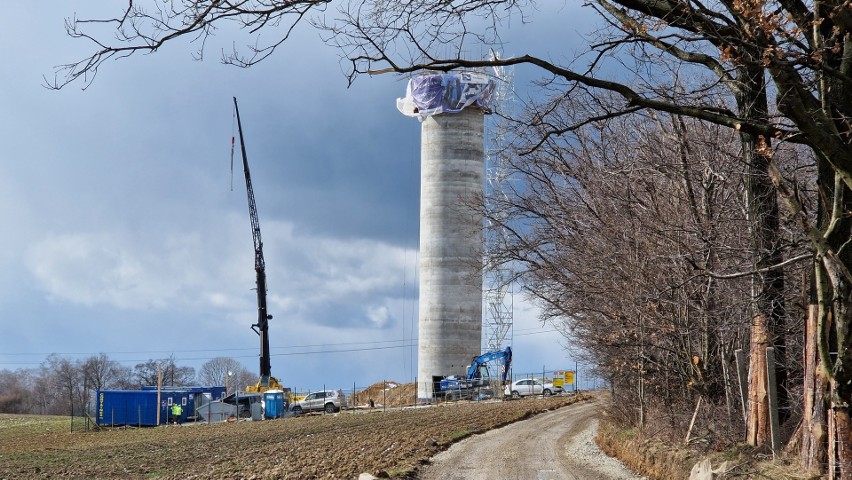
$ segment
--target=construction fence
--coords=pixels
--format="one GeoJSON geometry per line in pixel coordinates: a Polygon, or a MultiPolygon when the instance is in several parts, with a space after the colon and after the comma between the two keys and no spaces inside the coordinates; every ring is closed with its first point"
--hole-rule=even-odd
{"type": "MultiPolygon", "coordinates": [[[[341,390],[347,398],[347,408],[365,409],[374,408],[393,408],[421,404],[425,401],[436,403],[461,399],[481,400],[501,398],[505,395],[505,387],[498,379],[482,382],[487,384],[477,388],[474,392],[458,392],[454,395],[447,395],[448,392],[441,392],[433,382],[419,382],[415,379],[411,382],[383,381],[367,386],[359,386],[355,381],[349,386],[332,386],[325,384],[319,388],[313,389],[295,387],[293,397],[299,398],[316,391],[327,390],[341,390]],[[422,390],[428,389],[434,392],[430,400],[418,399],[418,385],[422,390]]],[[[604,386],[603,382],[581,370],[575,369],[548,370],[544,369],[536,372],[523,372],[511,371],[507,378],[506,385],[521,379],[533,379],[553,384],[566,393],[597,389],[604,386]]]]}

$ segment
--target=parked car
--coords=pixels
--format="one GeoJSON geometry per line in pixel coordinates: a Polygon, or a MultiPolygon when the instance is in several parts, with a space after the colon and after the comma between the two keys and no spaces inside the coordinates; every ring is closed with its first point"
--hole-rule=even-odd
{"type": "Polygon", "coordinates": [[[293,402],[291,409],[296,415],[304,412],[317,411],[324,411],[327,413],[334,413],[339,411],[347,406],[345,396],[341,390],[326,390],[311,393],[300,400],[293,402]]]}
{"type": "Polygon", "coordinates": [[[533,379],[524,379],[520,380],[517,380],[510,385],[507,385],[504,390],[505,396],[510,396],[513,398],[520,398],[521,396],[538,395],[542,395],[549,396],[559,391],[550,383],[544,383],[539,380],[533,379]]]}
{"type": "Polygon", "coordinates": [[[263,395],[255,393],[244,393],[232,394],[219,400],[213,400],[208,397],[204,398],[206,403],[200,403],[196,404],[196,413],[197,419],[212,422],[226,421],[229,418],[252,418],[253,409],[259,411],[262,407],[263,395]]]}

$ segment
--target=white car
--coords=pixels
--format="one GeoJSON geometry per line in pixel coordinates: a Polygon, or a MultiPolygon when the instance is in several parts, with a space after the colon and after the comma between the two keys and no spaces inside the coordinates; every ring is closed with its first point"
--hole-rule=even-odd
{"type": "Polygon", "coordinates": [[[334,413],[339,411],[347,406],[345,396],[341,390],[327,390],[310,393],[301,400],[297,401],[292,404],[291,409],[295,414],[299,414],[303,412],[316,411],[323,411],[327,413],[334,413]]]}
{"type": "Polygon", "coordinates": [[[504,390],[505,396],[510,396],[513,398],[520,398],[521,396],[540,395],[549,396],[558,391],[557,390],[552,383],[544,383],[539,380],[533,379],[522,379],[514,382],[510,385],[507,385],[504,390]]]}

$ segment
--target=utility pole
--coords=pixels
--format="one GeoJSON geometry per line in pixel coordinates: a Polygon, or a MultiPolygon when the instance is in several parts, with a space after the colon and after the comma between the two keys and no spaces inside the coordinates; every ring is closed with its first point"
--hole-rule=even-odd
{"type": "Polygon", "coordinates": [[[162,370],[161,365],[159,362],[157,366],[158,370],[157,391],[157,409],[156,422],[159,427],[161,418],[161,400],[162,378],[162,370]]]}
{"type": "Polygon", "coordinates": [[[575,360],[575,373],[574,377],[575,394],[578,393],[579,376],[578,363],[576,359],[575,360]]]}

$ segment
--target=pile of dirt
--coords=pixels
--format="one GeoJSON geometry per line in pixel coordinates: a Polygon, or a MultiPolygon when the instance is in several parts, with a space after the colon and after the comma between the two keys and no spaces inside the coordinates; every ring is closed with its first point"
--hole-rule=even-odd
{"type": "Polygon", "coordinates": [[[388,407],[403,407],[417,404],[416,399],[417,390],[415,382],[403,384],[393,381],[382,381],[374,384],[354,394],[351,399],[348,406],[358,408],[369,408],[370,400],[372,400],[375,408],[388,407]]]}
{"type": "Polygon", "coordinates": [[[392,478],[409,478],[424,461],[460,439],[575,402],[584,396],[558,396],[507,401],[450,403],[426,408],[363,411],[355,410],[332,415],[304,416],[256,422],[247,421],[230,424],[191,425],[81,433],[32,431],[28,436],[0,434],[0,478],[123,478],[226,479],[235,478],[272,479],[352,479],[364,472],[392,478]]]}

